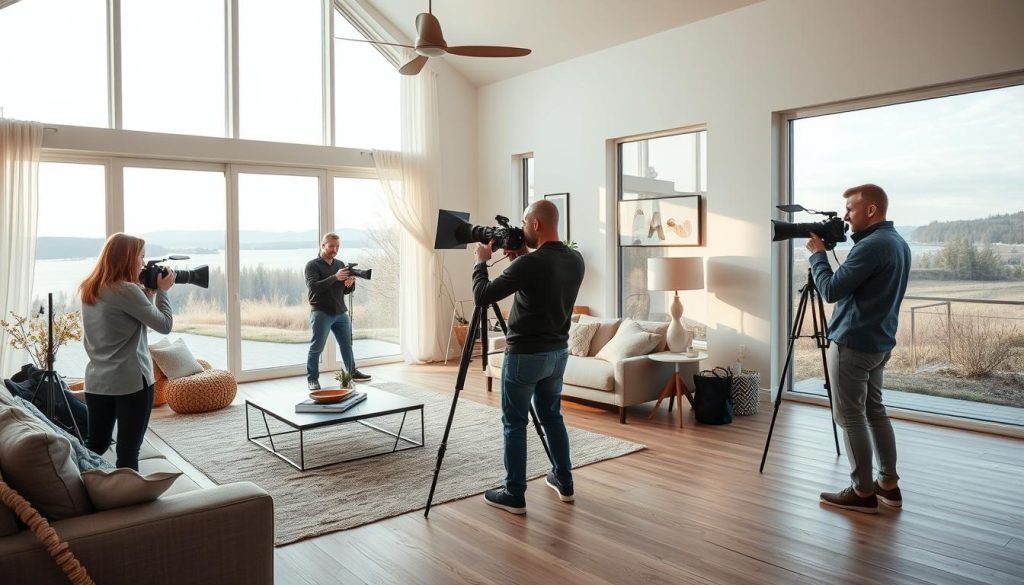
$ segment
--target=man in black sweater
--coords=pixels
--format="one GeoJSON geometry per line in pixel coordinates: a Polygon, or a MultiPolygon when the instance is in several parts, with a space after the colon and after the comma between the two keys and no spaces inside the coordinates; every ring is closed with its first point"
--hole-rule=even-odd
{"type": "Polygon", "coordinates": [[[504,487],[486,492],[485,499],[488,504],[516,514],[525,514],[526,468],[526,434],[531,398],[535,405],[539,422],[543,426],[553,461],[553,470],[546,476],[546,484],[557,492],[562,501],[573,502],[574,494],[568,437],[560,410],[562,380],[568,357],[567,343],[572,311],[584,274],[582,255],[562,244],[558,235],[558,210],[550,201],[542,200],[529,205],[522,223],[526,245],[518,250],[505,250],[514,262],[493,281],[489,281],[486,263],[492,256],[491,244],[477,244],[473,280],[474,299],[477,306],[488,306],[514,293],[514,300],[508,323],[507,343],[502,372],[502,417],[504,429],[504,460],[506,472],[504,487]],[[528,254],[527,246],[536,250],[528,254]]]}
{"type": "Polygon", "coordinates": [[[352,325],[344,297],[355,290],[354,278],[345,264],[336,258],[340,245],[340,238],[335,232],[324,234],[320,246],[320,255],[306,264],[304,273],[311,313],[310,320],[312,332],[307,359],[307,380],[309,390],[319,390],[319,360],[329,334],[333,332],[339,346],[346,371],[351,372],[355,381],[369,381],[372,377],[356,369],[352,345],[352,325]]]}

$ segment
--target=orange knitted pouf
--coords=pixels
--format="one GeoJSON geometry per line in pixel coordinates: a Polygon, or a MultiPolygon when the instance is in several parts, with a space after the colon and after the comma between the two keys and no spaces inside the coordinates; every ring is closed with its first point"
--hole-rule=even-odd
{"type": "Polygon", "coordinates": [[[209,364],[200,360],[201,364],[206,368],[203,372],[182,378],[164,380],[163,389],[163,395],[170,408],[176,412],[181,414],[207,412],[221,409],[229,405],[235,397],[237,392],[237,385],[232,373],[223,370],[211,369],[209,364]]]}

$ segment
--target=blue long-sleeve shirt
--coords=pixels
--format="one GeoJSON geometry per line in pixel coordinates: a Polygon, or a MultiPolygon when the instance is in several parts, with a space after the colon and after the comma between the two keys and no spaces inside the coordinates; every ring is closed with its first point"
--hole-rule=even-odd
{"type": "Polygon", "coordinates": [[[891,221],[884,221],[852,235],[854,245],[846,259],[834,273],[825,252],[816,252],[809,259],[815,284],[823,299],[830,303],[835,303],[829,325],[828,338],[858,351],[873,353],[888,351],[895,347],[899,308],[906,291],[911,264],[910,247],[895,230],[891,221]]]}

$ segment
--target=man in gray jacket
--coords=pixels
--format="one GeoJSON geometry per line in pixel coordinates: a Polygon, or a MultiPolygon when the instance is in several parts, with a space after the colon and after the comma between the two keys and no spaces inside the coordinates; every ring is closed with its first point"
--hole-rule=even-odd
{"type": "Polygon", "coordinates": [[[903,504],[896,469],[897,454],[893,430],[882,401],[883,371],[895,345],[899,309],[907,287],[911,262],[909,246],[886,219],[888,199],[884,190],[872,183],[845,190],[846,210],[845,220],[849,223],[854,244],[845,261],[834,272],[829,264],[824,242],[813,233],[807,244],[814,281],[823,299],[835,304],[828,328],[830,344],[827,362],[832,388],[833,418],[843,428],[846,449],[851,466],[852,485],[836,493],[822,493],[819,500],[826,505],[868,513],[878,513],[878,500],[896,508],[903,504]],[[873,481],[872,450],[879,460],[878,481],[873,481]]]}

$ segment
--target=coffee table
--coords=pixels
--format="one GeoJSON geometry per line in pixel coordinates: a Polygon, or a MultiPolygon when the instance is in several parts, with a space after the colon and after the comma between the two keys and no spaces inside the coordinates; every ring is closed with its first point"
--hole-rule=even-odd
{"type": "Polygon", "coordinates": [[[424,426],[423,403],[362,384],[355,389],[367,393],[367,398],[344,412],[338,413],[295,413],[295,405],[308,397],[307,393],[299,391],[292,392],[270,391],[247,399],[245,403],[246,429],[247,440],[274,454],[300,471],[305,471],[424,446],[424,426]],[[305,463],[305,432],[349,423],[357,423],[378,432],[396,438],[391,449],[384,451],[307,467],[305,463]],[[274,443],[274,438],[298,432],[299,440],[299,462],[297,463],[278,450],[274,443]],[[402,434],[408,414],[418,410],[420,415],[420,438],[419,442],[402,434]],[[399,413],[403,415],[397,433],[367,422],[366,420],[399,413]],[[265,434],[254,435],[250,425],[250,409],[254,409],[262,416],[265,434]],[[269,429],[268,416],[288,426],[291,430],[273,432],[269,429]],[[398,448],[399,443],[405,443],[404,447],[398,448]],[[266,438],[268,445],[260,440],[266,438]]]}

